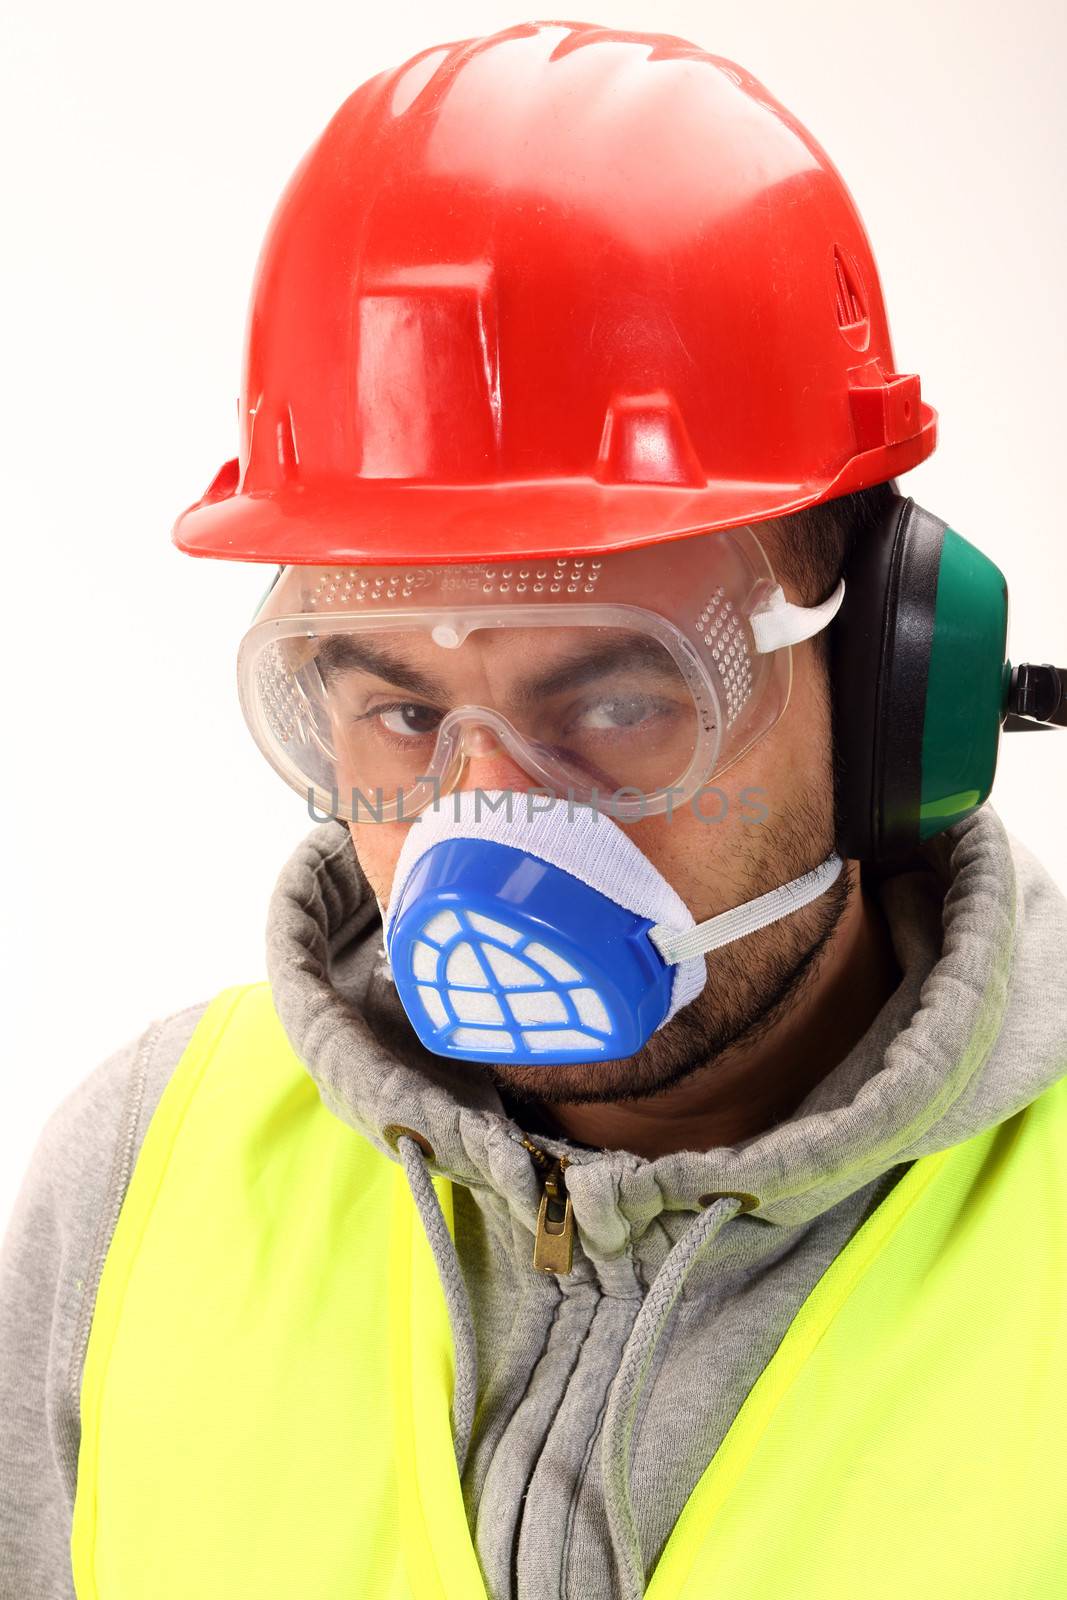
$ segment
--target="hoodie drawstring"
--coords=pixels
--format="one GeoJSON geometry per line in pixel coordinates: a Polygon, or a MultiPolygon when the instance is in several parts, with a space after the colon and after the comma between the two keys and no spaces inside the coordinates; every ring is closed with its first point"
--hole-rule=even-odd
{"type": "MultiPolygon", "coordinates": [[[[610,1534],[621,1581],[623,1600],[640,1600],[645,1592],[644,1563],[630,1494],[629,1459],[634,1424],[641,1393],[659,1341],[687,1278],[706,1246],[715,1239],[729,1221],[744,1208],[741,1198],[725,1195],[706,1207],[669,1252],[645,1297],[628,1338],[606,1408],[600,1446],[603,1489],[610,1534]]],[[[456,1357],[452,1419],[458,1470],[462,1477],[471,1437],[477,1396],[476,1341],[470,1299],[457,1252],[419,1145],[411,1137],[399,1136],[396,1145],[440,1275],[446,1299],[456,1357]]]]}
{"type": "Polygon", "coordinates": [[[614,1379],[605,1413],[600,1446],[602,1481],[610,1534],[622,1584],[623,1600],[640,1600],[645,1593],[645,1569],[630,1492],[629,1456],[638,1403],[659,1339],[688,1276],[704,1249],[743,1207],[741,1199],[725,1195],[707,1207],[671,1249],[647,1292],[625,1346],[618,1373],[614,1379]]]}
{"type": "Polygon", "coordinates": [[[477,1348],[470,1298],[457,1253],[434,1186],[426,1167],[424,1154],[413,1138],[400,1136],[396,1144],[417,1209],[420,1214],[444,1289],[455,1353],[455,1378],[452,1411],[452,1425],[458,1469],[462,1478],[472,1432],[477,1393],[477,1348]]]}

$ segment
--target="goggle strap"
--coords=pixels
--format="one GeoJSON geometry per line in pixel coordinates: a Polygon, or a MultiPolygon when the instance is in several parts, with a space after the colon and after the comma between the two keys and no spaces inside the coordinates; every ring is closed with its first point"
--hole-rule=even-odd
{"type": "Polygon", "coordinates": [[[749,934],[801,908],[823,894],[837,878],[843,866],[843,859],[834,852],[816,869],[741,906],[720,914],[681,933],[661,924],[650,928],[648,936],[668,965],[677,965],[749,934]]]}
{"type": "Polygon", "coordinates": [[[814,607],[802,607],[787,601],[780,585],[773,590],[763,606],[751,614],[749,620],[758,653],[768,653],[788,645],[796,644],[811,637],[830,624],[843,602],[846,584],[842,577],[831,595],[824,601],[814,607]]]}

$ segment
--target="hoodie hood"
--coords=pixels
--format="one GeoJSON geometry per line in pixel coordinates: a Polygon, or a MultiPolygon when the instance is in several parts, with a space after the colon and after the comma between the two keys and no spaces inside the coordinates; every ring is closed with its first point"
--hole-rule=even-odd
{"type": "MultiPolygon", "coordinates": [[[[1067,901],[1041,864],[1006,829],[989,804],[925,845],[900,870],[863,880],[883,907],[902,979],[863,1036],[785,1121],[738,1145],[671,1153],[652,1160],[535,1134],[541,1149],[570,1158],[566,1179],[576,1225],[575,1264],[604,1269],[627,1247],[655,1271],[668,1239],[676,1238],[710,1191],[741,1191],[759,1199],[750,1216],[784,1228],[806,1222],[900,1164],[953,1145],[1015,1113],[1067,1070],[1067,901]]],[[[312,829],[278,877],[268,912],[267,965],[278,1015],[328,1107],[394,1161],[401,1159],[382,1133],[391,1123],[415,1130],[433,1146],[429,1172],[507,1202],[517,1228],[534,1232],[541,1188],[520,1128],[484,1071],[425,1052],[404,1017],[384,963],[378,906],[358,864],[347,825],[334,819],[312,829]]]]}

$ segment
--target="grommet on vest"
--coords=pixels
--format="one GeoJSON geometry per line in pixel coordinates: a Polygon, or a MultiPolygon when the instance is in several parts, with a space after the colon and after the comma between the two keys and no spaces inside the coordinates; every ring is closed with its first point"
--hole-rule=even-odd
{"type": "Polygon", "coordinates": [[[406,1126],[395,1124],[388,1124],[382,1130],[382,1136],[392,1149],[399,1154],[398,1140],[402,1135],[411,1138],[419,1147],[429,1161],[435,1161],[435,1151],[429,1141],[420,1133],[406,1126]]]}

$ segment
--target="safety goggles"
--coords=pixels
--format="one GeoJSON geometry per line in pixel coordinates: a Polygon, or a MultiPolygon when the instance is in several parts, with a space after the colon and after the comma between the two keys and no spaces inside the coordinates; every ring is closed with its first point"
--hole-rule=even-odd
{"type": "Polygon", "coordinates": [[[778,720],[789,702],[792,644],[826,627],[843,599],[843,582],[824,604],[807,609],[787,603],[755,532],[743,526],[591,557],[436,566],[282,567],[239,647],[238,676],[242,712],[259,747],[281,777],[321,811],[355,821],[410,819],[460,785],[470,762],[502,751],[529,777],[530,787],[628,819],[666,811],[733,766],[778,720]]]}

